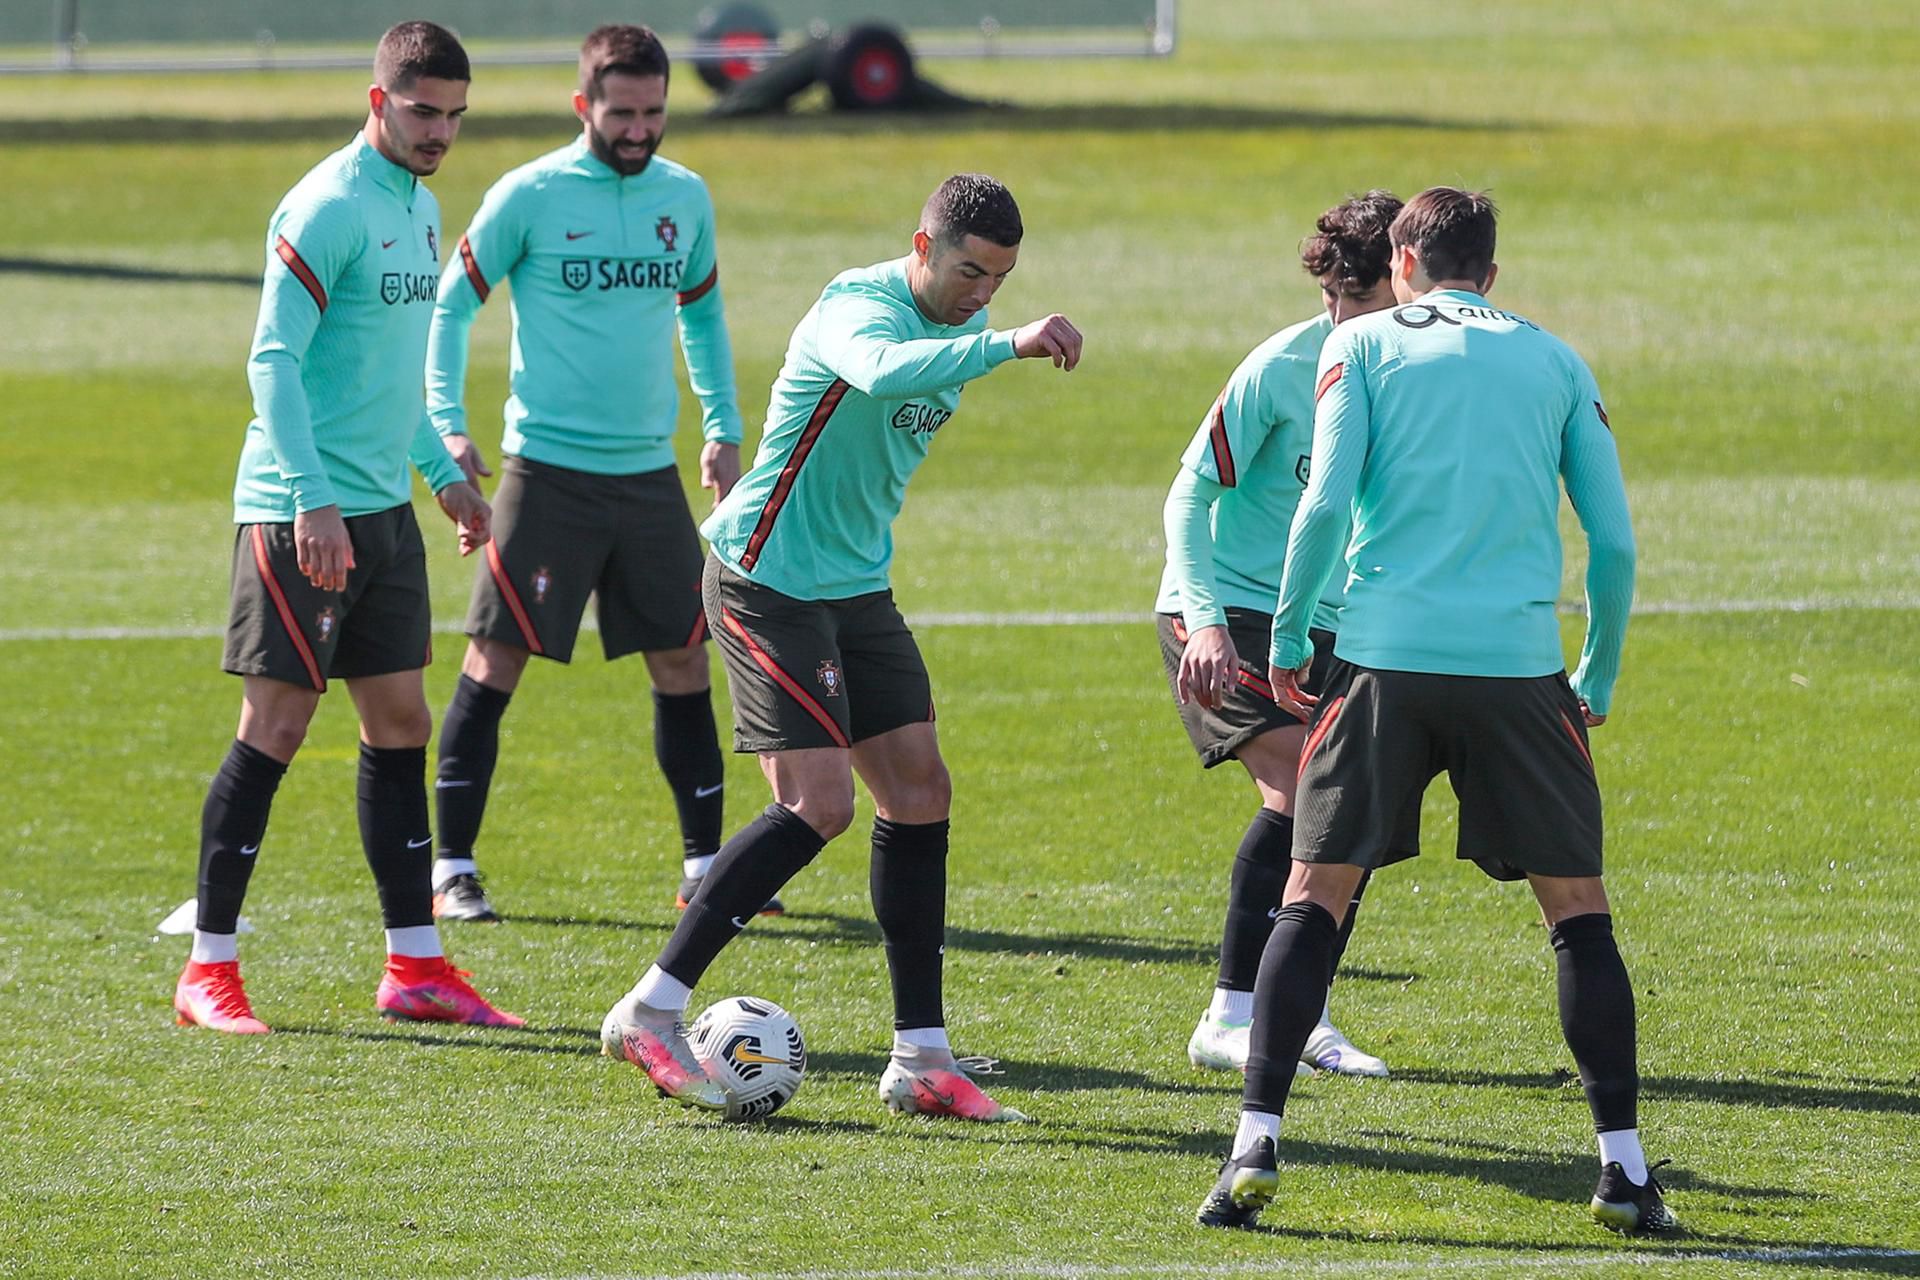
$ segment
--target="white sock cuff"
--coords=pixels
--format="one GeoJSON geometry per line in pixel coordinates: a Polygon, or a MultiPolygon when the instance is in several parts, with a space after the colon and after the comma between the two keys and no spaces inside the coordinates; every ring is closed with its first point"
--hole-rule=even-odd
{"type": "Polygon", "coordinates": [[[237,960],[237,943],[235,934],[221,934],[204,932],[196,928],[193,933],[190,956],[191,962],[204,963],[223,963],[237,960]]]}
{"type": "Polygon", "coordinates": [[[1266,1137],[1277,1144],[1281,1121],[1277,1114],[1262,1111],[1242,1110],[1233,1145],[1232,1156],[1236,1158],[1252,1147],[1259,1138],[1266,1137]]]}
{"type": "Polygon", "coordinates": [[[477,875],[477,862],[471,858],[438,858],[433,862],[431,888],[436,892],[440,891],[457,875],[477,875]]]}
{"type": "Polygon", "coordinates": [[[903,1050],[931,1050],[945,1053],[951,1056],[951,1046],[945,1026],[935,1026],[894,1031],[894,1047],[896,1052],[903,1050]]]}
{"type": "Polygon", "coordinates": [[[1216,986],[1209,1009],[1209,1017],[1232,1023],[1250,1023],[1253,1015],[1253,993],[1249,991],[1238,991],[1216,986]]]}
{"type": "Polygon", "coordinates": [[[689,877],[705,877],[718,854],[701,855],[701,856],[683,858],[683,875],[689,877]]]}
{"type": "Polygon", "coordinates": [[[690,1003],[692,988],[668,974],[657,965],[652,965],[629,994],[629,998],[653,1008],[665,1011],[684,1011],[690,1003]]]}
{"type": "Polygon", "coordinates": [[[444,955],[437,926],[430,925],[385,929],[387,953],[391,956],[414,958],[436,958],[444,955]]]}
{"type": "Polygon", "coordinates": [[[1644,1153],[1637,1134],[1637,1128],[1602,1132],[1597,1135],[1600,1162],[1604,1165],[1611,1162],[1619,1162],[1626,1177],[1636,1185],[1645,1185],[1648,1175],[1644,1153]]]}

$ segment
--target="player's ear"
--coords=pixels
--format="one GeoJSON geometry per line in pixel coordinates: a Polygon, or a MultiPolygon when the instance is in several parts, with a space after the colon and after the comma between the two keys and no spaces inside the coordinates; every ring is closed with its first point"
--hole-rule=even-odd
{"type": "Polygon", "coordinates": [[[576,90],[572,96],[572,107],[577,117],[584,123],[590,120],[590,103],[584,91],[576,90]]]}
{"type": "Polygon", "coordinates": [[[1498,273],[1498,263],[1490,263],[1487,274],[1481,285],[1479,292],[1484,296],[1490,292],[1498,273]]]}
{"type": "Polygon", "coordinates": [[[376,114],[380,113],[383,109],[386,98],[386,91],[379,84],[370,84],[368,92],[369,109],[376,114]]]}
{"type": "Polygon", "coordinates": [[[917,229],[914,234],[912,242],[915,254],[923,264],[930,263],[932,239],[924,229],[917,229]]]}

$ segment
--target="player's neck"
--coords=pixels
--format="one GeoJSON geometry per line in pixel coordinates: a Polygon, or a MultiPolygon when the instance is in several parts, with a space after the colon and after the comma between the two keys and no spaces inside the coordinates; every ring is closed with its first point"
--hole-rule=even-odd
{"type": "Polygon", "coordinates": [[[390,163],[402,169],[408,168],[403,161],[396,156],[376,114],[370,113],[361,131],[361,138],[390,163]]]}
{"type": "Polygon", "coordinates": [[[1434,282],[1423,282],[1424,286],[1417,289],[1414,295],[1416,300],[1434,292],[1446,291],[1453,292],[1462,292],[1483,296],[1486,290],[1486,283],[1462,279],[1451,279],[1434,282]]]}

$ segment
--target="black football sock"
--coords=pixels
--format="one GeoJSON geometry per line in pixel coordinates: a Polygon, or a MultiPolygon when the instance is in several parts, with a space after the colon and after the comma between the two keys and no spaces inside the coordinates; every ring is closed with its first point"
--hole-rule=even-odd
{"type": "Polygon", "coordinates": [[[236,933],[238,917],[268,822],[272,799],[288,766],[246,743],[236,740],[212,781],[203,807],[196,926],[202,932],[230,935],[236,933]]]}
{"type": "Polygon", "coordinates": [[[694,898],[682,916],[656,962],[661,971],[692,988],[721,951],[780,889],[819,854],[826,842],[795,812],[775,803],[723,845],[694,898]]]}
{"type": "Polygon", "coordinates": [[[1338,927],[1332,915],[1316,903],[1301,901],[1281,908],[1264,951],[1255,988],[1243,1109],[1283,1115],[1297,1062],[1323,1011],[1330,959],[1338,927]]]}
{"type": "Polygon", "coordinates": [[[1572,1052],[1598,1133],[1637,1128],[1637,1076],[1635,1002],[1629,976],[1614,939],[1610,913],[1591,913],[1564,919],[1551,930],[1550,939],[1556,955],[1559,1009],[1564,1037],[1572,1052]]]}
{"type": "Polygon", "coordinates": [[[1278,912],[1290,866],[1290,853],[1294,826],[1292,817],[1264,807],[1257,812],[1244,834],[1232,865],[1227,909],[1221,943],[1217,987],[1245,992],[1253,991],[1263,951],[1278,912]]]}
{"type": "Polygon", "coordinates": [[[678,813],[685,857],[693,858],[715,854],[721,843],[724,797],[724,763],[713,715],[710,689],[673,696],[654,690],[654,749],[659,766],[672,791],[678,813]]]}
{"type": "Polygon", "coordinates": [[[513,694],[492,688],[462,674],[445,715],[440,736],[435,795],[439,857],[471,859],[482,823],[497,759],[500,723],[513,694]]]}
{"type": "Polygon", "coordinates": [[[1337,977],[1338,969],[1352,935],[1364,893],[1370,881],[1371,870],[1364,873],[1356,885],[1345,916],[1336,937],[1329,965],[1329,988],[1337,977]]]}
{"type": "Polygon", "coordinates": [[[360,744],[357,796],[359,823],[364,851],[378,890],[384,927],[392,929],[434,924],[431,908],[431,839],[424,782],[426,747],[378,748],[360,744]]]}
{"type": "Polygon", "coordinates": [[[876,817],[873,830],[870,887],[876,918],[881,927],[893,990],[896,1031],[944,1026],[942,987],[945,917],[946,873],[950,821],[909,825],[876,817]]]}

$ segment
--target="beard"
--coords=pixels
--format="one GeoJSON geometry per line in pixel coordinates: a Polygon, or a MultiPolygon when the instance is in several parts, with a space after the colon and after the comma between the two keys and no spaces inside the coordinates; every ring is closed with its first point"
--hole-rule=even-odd
{"type": "Polygon", "coordinates": [[[596,157],[621,176],[634,176],[644,171],[657,151],[664,134],[656,135],[643,151],[633,146],[619,146],[615,141],[588,127],[589,148],[596,157]]]}

